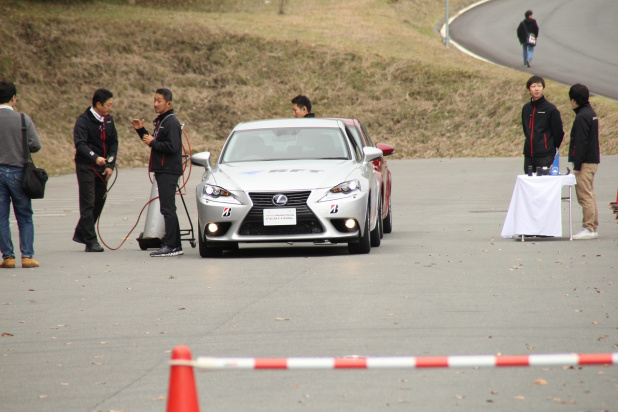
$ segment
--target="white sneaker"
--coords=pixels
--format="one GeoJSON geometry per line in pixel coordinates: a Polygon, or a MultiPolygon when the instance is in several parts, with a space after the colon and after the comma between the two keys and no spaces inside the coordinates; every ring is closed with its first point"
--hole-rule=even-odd
{"type": "Polygon", "coordinates": [[[581,231],[574,235],[573,234],[573,238],[574,240],[578,240],[591,239],[598,238],[598,234],[597,232],[593,232],[586,228],[583,228],[581,231]]]}

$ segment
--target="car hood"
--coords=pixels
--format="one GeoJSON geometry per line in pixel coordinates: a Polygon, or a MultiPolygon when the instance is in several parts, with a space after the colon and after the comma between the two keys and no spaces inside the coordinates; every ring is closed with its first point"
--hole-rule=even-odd
{"type": "Polygon", "coordinates": [[[291,161],[253,162],[241,162],[218,165],[213,169],[207,181],[214,179],[213,183],[230,191],[287,191],[310,190],[321,188],[330,188],[347,180],[349,175],[360,165],[350,160],[318,160],[312,159],[307,161],[295,160],[291,161]]]}

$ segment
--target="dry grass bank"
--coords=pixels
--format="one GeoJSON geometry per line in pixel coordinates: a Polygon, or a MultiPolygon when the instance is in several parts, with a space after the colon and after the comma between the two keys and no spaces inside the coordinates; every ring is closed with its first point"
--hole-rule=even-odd
{"type": "MultiPolygon", "coordinates": [[[[56,172],[72,170],[72,131],[75,118],[89,106],[93,90],[105,86],[115,93],[114,114],[121,139],[120,166],[143,166],[148,160],[148,151],[137,139],[130,125],[131,117],[153,119],[152,98],[156,87],[170,87],[175,93],[175,108],[192,141],[193,151],[218,150],[232,127],[238,122],[255,119],[291,116],[289,100],[299,92],[311,96],[317,116],[355,116],[364,121],[376,140],[396,145],[397,157],[472,157],[521,156],[520,109],[527,99],[524,85],[528,75],[480,63],[452,49],[444,49],[432,28],[443,13],[443,2],[428,0],[317,0],[310,2],[284,0],[284,14],[279,14],[280,0],[261,1],[239,0],[112,0],[95,3],[77,0],[49,2],[0,0],[0,11],[9,16],[8,23],[0,27],[0,75],[17,83],[20,100],[19,109],[31,115],[43,140],[44,150],[34,158],[38,164],[56,172]]],[[[618,103],[596,97],[592,102],[602,120],[602,153],[618,154],[618,103]]],[[[566,100],[566,87],[549,82],[546,94],[550,100],[559,104],[567,131],[574,117],[566,100]]],[[[450,0],[454,8],[465,1],[450,0]]]]}

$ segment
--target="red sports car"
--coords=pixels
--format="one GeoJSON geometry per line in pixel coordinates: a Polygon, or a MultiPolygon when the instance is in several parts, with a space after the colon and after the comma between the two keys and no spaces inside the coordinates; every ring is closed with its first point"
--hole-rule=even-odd
{"type": "Polygon", "coordinates": [[[386,157],[390,155],[394,152],[394,147],[390,145],[382,143],[375,144],[367,130],[359,120],[348,118],[337,118],[343,121],[358,144],[362,147],[376,147],[383,151],[384,157],[373,162],[377,179],[381,183],[382,203],[383,232],[388,233],[392,233],[392,212],[391,199],[392,179],[390,170],[388,168],[386,157]]]}

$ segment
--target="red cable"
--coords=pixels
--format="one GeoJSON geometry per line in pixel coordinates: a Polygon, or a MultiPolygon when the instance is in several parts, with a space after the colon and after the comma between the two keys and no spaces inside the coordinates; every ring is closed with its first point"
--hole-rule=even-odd
{"type": "MultiPolygon", "coordinates": [[[[183,162],[182,175],[182,183],[179,187],[179,190],[175,193],[178,195],[187,195],[186,189],[183,193],[183,189],[185,189],[190,177],[192,169],[192,165],[189,161],[189,155],[192,151],[188,136],[184,130],[184,125],[182,131],[186,141],[188,149],[182,143],[183,156],[186,160],[183,162]],[[187,164],[189,164],[189,171],[187,176],[185,179],[185,172],[187,168],[187,164]]],[[[119,245],[115,248],[108,246],[104,241],[100,233],[99,226],[101,218],[97,219],[97,233],[102,244],[107,248],[111,250],[117,250],[128,240],[130,235],[136,227],[145,208],[153,201],[160,197],[156,196],[148,201],[142,208],[134,225],[119,245]]],[[[106,196],[114,185],[118,175],[117,170],[115,176],[115,177],[110,187],[106,191],[106,196]]],[[[151,175],[148,172],[149,179],[152,185],[153,181],[151,175]]],[[[96,174],[106,183],[103,177],[95,171],[96,174]]]]}

